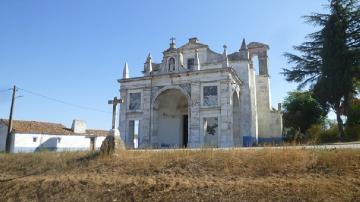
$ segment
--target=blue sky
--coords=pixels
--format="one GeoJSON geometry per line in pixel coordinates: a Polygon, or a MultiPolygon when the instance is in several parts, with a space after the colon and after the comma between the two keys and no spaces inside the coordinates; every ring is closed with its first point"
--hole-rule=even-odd
{"type": "Polygon", "coordinates": [[[209,45],[211,49],[221,52],[223,43],[227,45],[229,52],[238,51],[243,37],[247,42],[256,41],[270,44],[269,63],[271,79],[272,106],[277,106],[277,102],[282,102],[287,92],[295,89],[297,85],[286,82],[280,73],[281,69],[288,66],[282,53],[292,50],[292,46],[302,42],[306,34],[313,32],[316,28],[303,22],[301,16],[316,12],[326,12],[324,5],[327,0],[254,0],[250,1],[240,0],[189,0],[177,1],[155,0],[151,1],[141,0],[114,1],[86,0],[67,0],[57,1],[41,0],[23,1],[1,0],[0,8],[0,118],[8,118],[11,95],[10,91],[4,91],[15,84],[23,89],[75,104],[102,111],[93,111],[59,103],[19,90],[18,94],[24,97],[17,98],[14,119],[58,122],[70,126],[74,118],[86,120],[89,128],[111,129],[111,113],[111,107],[107,103],[108,99],[118,95],[119,86],[116,80],[122,76],[122,69],[125,62],[129,63],[131,77],[140,76],[146,56],[150,51],[156,63],[162,60],[162,51],[168,47],[170,37],[176,37],[178,46],[187,42],[188,38],[196,36],[201,42],[209,45]]]}

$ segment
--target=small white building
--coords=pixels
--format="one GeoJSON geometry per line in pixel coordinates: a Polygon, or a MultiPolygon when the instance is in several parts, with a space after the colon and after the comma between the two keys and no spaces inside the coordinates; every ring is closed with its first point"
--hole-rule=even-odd
{"type": "MultiPolygon", "coordinates": [[[[71,128],[67,128],[63,125],[58,123],[53,123],[33,121],[23,121],[15,120],[13,123],[13,129],[11,135],[11,153],[34,152],[47,150],[48,151],[82,151],[99,149],[108,132],[103,130],[86,130],[86,121],[74,120],[71,128]]],[[[8,126],[8,120],[0,119],[0,151],[5,151],[8,126]]]]}

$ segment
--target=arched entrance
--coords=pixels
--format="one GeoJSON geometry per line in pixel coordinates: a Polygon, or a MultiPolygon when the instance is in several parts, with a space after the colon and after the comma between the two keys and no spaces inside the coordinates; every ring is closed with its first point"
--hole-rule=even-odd
{"type": "Polygon", "coordinates": [[[188,99],[186,95],[180,90],[175,88],[176,89],[167,89],[158,94],[153,103],[153,109],[152,140],[153,146],[161,148],[182,148],[188,146],[188,99]]]}
{"type": "Polygon", "coordinates": [[[237,92],[234,92],[232,96],[232,102],[233,110],[232,108],[233,116],[233,138],[234,146],[237,147],[241,146],[242,144],[242,139],[240,133],[240,105],[239,98],[237,92]]]}

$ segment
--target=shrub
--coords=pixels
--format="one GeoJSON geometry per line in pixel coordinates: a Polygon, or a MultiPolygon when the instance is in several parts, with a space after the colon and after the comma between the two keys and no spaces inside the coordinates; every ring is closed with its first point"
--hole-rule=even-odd
{"type": "Polygon", "coordinates": [[[309,133],[309,143],[317,144],[321,142],[321,133],[323,132],[324,128],[322,125],[318,124],[315,124],[311,126],[306,132],[308,135],[309,133]]]}
{"type": "Polygon", "coordinates": [[[306,135],[300,132],[300,130],[297,130],[291,127],[292,128],[286,128],[284,129],[283,138],[285,142],[300,143],[304,143],[307,139],[306,135]]]}
{"type": "Polygon", "coordinates": [[[337,142],[339,139],[338,128],[336,124],[331,126],[329,127],[331,128],[325,128],[323,125],[319,124],[314,124],[316,125],[312,125],[306,132],[308,134],[309,138],[309,143],[317,144],[320,143],[324,143],[337,142]]]}
{"type": "Polygon", "coordinates": [[[335,142],[339,141],[339,138],[338,127],[339,126],[335,125],[330,128],[325,130],[321,133],[320,139],[321,143],[326,143],[335,142]]]}
{"type": "Polygon", "coordinates": [[[354,141],[355,140],[360,140],[360,99],[354,99],[351,104],[347,112],[347,119],[345,127],[345,136],[346,140],[354,141]]]}
{"type": "Polygon", "coordinates": [[[356,125],[347,125],[345,129],[345,134],[346,140],[353,141],[360,140],[360,125],[358,124],[356,125]]]}

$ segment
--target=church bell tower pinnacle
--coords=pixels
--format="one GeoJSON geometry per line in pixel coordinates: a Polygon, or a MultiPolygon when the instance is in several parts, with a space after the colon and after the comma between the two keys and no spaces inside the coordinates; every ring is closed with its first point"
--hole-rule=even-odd
{"type": "Polygon", "coordinates": [[[229,67],[229,60],[227,54],[227,46],[225,45],[223,45],[224,50],[223,53],[223,62],[222,67],[229,67]]]}
{"type": "Polygon", "coordinates": [[[240,50],[239,49],[240,54],[240,58],[244,60],[248,60],[250,59],[249,55],[249,51],[246,44],[245,39],[245,37],[242,42],[242,44],[240,50]]]}
{"type": "Polygon", "coordinates": [[[152,61],[152,57],[150,53],[149,53],[145,63],[144,64],[144,73],[147,75],[151,74],[152,70],[153,72],[152,61]]]}
{"type": "Polygon", "coordinates": [[[129,77],[129,72],[128,63],[125,63],[123,70],[123,79],[128,79],[129,77]]]}
{"type": "Polygon", "coordinates": [[[176,38],[172,37],[170,39],[171,43],[170,41],[170,49],[176,49],[176,40],[175,42],[176,38]]]}

